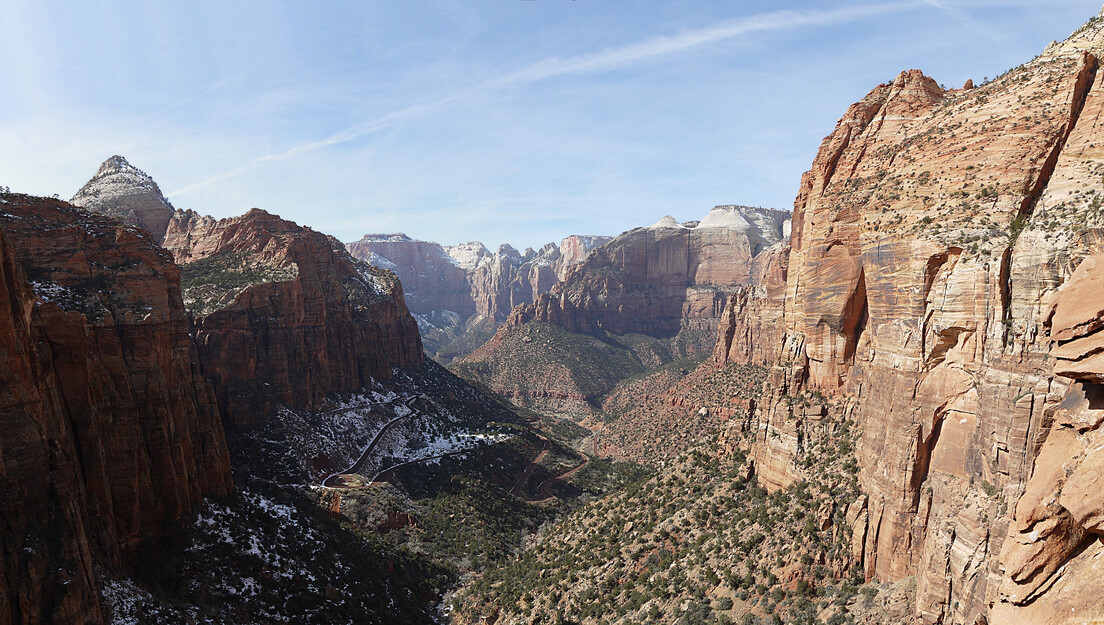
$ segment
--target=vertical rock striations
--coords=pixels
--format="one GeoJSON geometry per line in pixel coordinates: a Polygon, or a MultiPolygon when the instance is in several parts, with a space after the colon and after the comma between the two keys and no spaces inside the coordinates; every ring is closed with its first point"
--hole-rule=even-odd
{"type": "MultiPolygon", "coordinates": [[[[1061,307],[1053,315],[1060,374],[1084,381],[1077,386],[1053,374],[1050,315],[1060,288],[1082,260],[1101,249],[1104,138],[1099,131],[1104,99],[1097,58],[1104,45],[1100,19],[1094,19],[1064,43],[1050,46],[1043,55],[978,88],[946,91],[915,69],[877,87],[847,111],[803,178],[795,206],[791,244],[768,275],[782,276],[787,286],[738,295],[729,302],[715,353],[715,362],[773,360],[772,394],[758,405],[757,471],[763,484],[777,488],[801,477],[799,463],[817,416],[800,413],[788,399],[809,392],[835,396],[863,433],[858,448],[861,487],[868,495],[853,507],[855,557],[869,578],[890,581],[916,575],[915,612],[923,623],[973,623],[991,613],[1005,624],[1029,605],[1047,606],[1043,593],[1057,571],[1081,561],[1094,512],[1053,503],[1059,477],[1046,468],[1092,443],[1069,432],[1091,396],[1095,370],[1091,314],[1081,326],[1065,324],[1061,307]],[[772,353],[746,336],[777,337],[772,353]]],[[[1075,616],[1022,622],[1082,622],[1075,616]]]]}
{"type": "Polygon", "coordinates": [[[467,279],[468,271],[452,258],[442,246],[436,243],[414,240],[404,234],[384,234],[380,235],[365,235],[361,240],[347,245],[349,251],[353,256],[379,267],[392,270],[402,283],[407,304],[411,312],[424,317],[440,311],[448,311],[465,319],[475,313],[475,306],[467,279]]]}
{"type": "Polygon", "coordinates": [[[94,563],[109,570],[128,564],[142,540],[159,537],[170,522],[191,511],[207,495],[224,496],[231,488],[228,455],[213,392],[201,376],[180,293],[179,272],[171,259],[139,229],[75,209],[64,202],[6,194],[0,204],[0,346],[4,363],[0,371],[0,478],[4,495],[0,508],[5,540],[0,547],[0,623],[81,623],[102,621],[94,563]]]}

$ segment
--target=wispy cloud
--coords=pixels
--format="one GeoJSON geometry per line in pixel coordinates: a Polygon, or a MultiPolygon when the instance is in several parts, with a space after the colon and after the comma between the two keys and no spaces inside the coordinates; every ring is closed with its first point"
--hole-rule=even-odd
{"type": "Polygon", "coordinates": [[[438,113],[475,94],[544,80],[563,75],[601,72],[707,45],[722,42],[750,34],[830,26],[928,7],[949,10],[936,0],[913,0],[846,7],[832,10],[776,11],[734,20],[715,26],[662,36],[653,37],[638,43],[563,59],[554,58],[546,59],[500,77],[492,79],[434,102],[407,107],[343,130],[321,139],[301,144],[280,152],[269,153],[224,172],[171,191],[168,195],[179,196],[208,185],[229,179],[270,164],[370,135],[412,120],[438,113]]]}
{"type": "Polygon", "coordinates": [[[995,42],[1001,42],[1004,38],[996,31],[982,25],[975,20],[971,19],[966,13],[959,8],[941,0],[923,0],[927,5],[940,10],[946,13],[953,19],[967,28],[976,32],[995,42]]]}

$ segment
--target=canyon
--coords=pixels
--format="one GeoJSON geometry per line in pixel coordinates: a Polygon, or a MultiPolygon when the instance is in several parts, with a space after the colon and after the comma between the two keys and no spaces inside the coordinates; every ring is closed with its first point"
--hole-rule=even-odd
{"type": "Polygon", "coordinates": [[[173,207],[148,175],[116,155],[69,201],[0,193],[0,483],[0,623],[122,623],[120,588],[155,619],[249,620],[273,608],[287,619],[506,623],[569,618],[585,623],[775,621],[947,624],[1072,624],[1104,620],[1104,495],[1099,488],[1104,457],[1104,106],[1104,13],[1026,63],[982,84],[948,90],[918,70],[905,70],[846,109],[799,183],[793,211],[719,205],[699,221],[662,220],[612,237],[573,236],[535,251],[420,242],[402,234],[369,235],[350,244],[256,208],[224,220],[173,207]]]}
{"type": "Polygon", "coordinates": [[[8,194],[0,202],[0,264],[4,297],[2,328],[4,360],[1,413],[4,539],[0,576],[0,623],[103,622],[97,568],[119,569],[132,563],[143,542],[161,539],[172,522],[194,511],[206,497],[223,498],[231,491],[230,460],[213,389],[202,376],[181,298],[178,268],[144,231],[113,219],[95,216],[59,201],[8,194]]]}

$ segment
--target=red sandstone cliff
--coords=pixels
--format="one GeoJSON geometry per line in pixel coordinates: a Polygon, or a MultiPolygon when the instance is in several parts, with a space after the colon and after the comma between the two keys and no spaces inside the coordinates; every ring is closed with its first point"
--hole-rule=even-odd
{"type": "Polygon", "coordinates": [[[407,310],[401,285],[393,274],[352,257],[337,240],[255,208],[241,217],[217,220],[188,211],[177,211],[169,225],[163,243],[181,265],[185,287],[185,301],[194,313],[194,334],[206,376],[212,381],[228,428],[247,429],[268,416],[277,405],[316,410],[331,393],[356,391],[371,384],[371,379],[390,379],[393,368],[415,366],[422,362],[422,347],[416,323],[407,310]]]}
{"type": "Polygon", "coordinates": [[[64,202],[11,194],[0,196],[0,304],[0,456],[0,511],[4,540],[0,547],[0,623],[102,623],[97,572],[127,565],[141,540],[157,537],[170,522],[193,510],[206,495],[224,496],[230,489],[229,459],[211,387],[201,376],[180,293],[179,272],[169,256],[138,229],[72,208],[64,202]]]}
{"type": "MultiPolygon", "coordinates": [[[[801,477],[799,462],[821,416],[786,399],[811,390],[837,398],[840,414],[855,419],[862,433],[857,452],[864,497],[852,507],[855,555],[869,577],[887,581],[916,576],[915,613],[923,623],[1083,622],[1101,609],[1094,559],[1099,543],[1092,505],[1057,506],[1061,465],[1067,478],[1095,439],[1093,389],[1068,378],[1096,379],[1092,314],[1080,325],[1061,322],[1061,305],[1050,322],[1060,289],[1083,259],[1101,249],[1102,203],[1104,88],[1097,72],[1104,41],[1100,20],[1094,20],[1065,43],[1051,46],[1042,56],[981,87],[947,92],[917,71],[905,72],[851,107],[824,142],[796,197],[791,245],[775,275],[784,277],[786,286],[738,296],[729,302],[714,358],[720,363],[773,359],[772,397],[764,398],[755,414],[758,434],[753,454],[762,484],[777,488],[801,477]],[[767,347],[745,338],[758,333],[767,338],[767,347]]],[[[1089,482],[1073,480],[1081,493],[1089,482]]]]}

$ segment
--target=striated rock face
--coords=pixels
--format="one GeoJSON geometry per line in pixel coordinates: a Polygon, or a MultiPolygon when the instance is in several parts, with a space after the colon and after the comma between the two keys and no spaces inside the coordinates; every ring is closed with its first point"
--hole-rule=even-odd
{"type": "Polygon", "coordinates": [[[540,296],[533,305],[514,310],[509,321],[518,325],[533,319],[558,325],[571,332],[590,333],[605,331],[617,334],[638,333],[655,337],[676,335],[686,324],[713,330],[725,304],[724,292],[752,283],[752,257],[785,238],[789,214],[781,211],[733,206],[718,206],[701,222],[683,225],[668,216],[649,227],[630,230],[594,251],[548,294],[540,296]]]}
{"type": "Polygon", "coordinates": [[[109,571],[129,564],[141,540],[159,537],[168,523],[193,510],[207,495],[225,496],[231,488],[228,454],[212,389],[200,374],[196,350],[188,334],[188,320],[181,300],[179,273],[171,258],[141,230],[73,208],[61,201],[6,194],[0,198],[0,350],[4,364],[0,371],[0,510],[5,540],[0,545],[0,623],[73,623],[102,622],[95,565],[109,571]]]}
{"type": "Polygon", "coordinates": [[[1104,386],[1100,382],[1104,367],[1097,357],[1100,330],[1104,325],[1104,310],[1100,305],[1104,284],[1104,255],[1098,253],[1084,260],[1061,290],[1050,318],[1055,374],[1073,379],[1060,404],[1048,411],[1049,432],[1035,459],[1031,476],[1019,501],[1000,555],[1003,574],[991,623],[1077,623],[1104,618],[1104,605],[1099,600],[1104,589],[1104,566],[1099,559],[1104,549],[1104,435],[1104,386]]]}
{"type": "Polygon", "coordinates": [[[416,323],[407,310],[401,285],[392,273],[352,257],[337,240],[255,208],[241,217],[217,220],[188,211],[177,211],[168,228],[163,244],[182,266],[185,302],[194,313],[194,334],[206,376],[213,382],[226,424],[239,431],[257,425],[279,405],[316,411],[333,392],[352,392],[371,385],[371,379],[390,379],[394,368],[412,367],[422,363],[422,347],[416,323]]]}
{"type": "Polygon", "coordinates": [[[403,234],[388,235],[366,235],[359,241],[347,245],[349,252],[355,257],[366,261],[376,266],[392,270],[403,284],[406,302],[411,312],[418,315],[429,315],[436,311],[450,311],[465,318],[475,313],[475,307],[467,280],[467,270],[461,266],[437,243],[414,240],[403,234]]]}
{"type": "MultiPolygon", "coordinates": [[[[497,392],[522,405],[577,416],[590,414],[621,378],[643,372],[678,358],[700,358],[714,347],[718,321],[728,304],[728,293],[744,289],[766,297],[765,287],[754,286],[759,279],[773,278],[772,298],[784,295],[784,278],[767,259],[783,254],[780,242],[788,235],[789,214],[782,211],[736,206],[717,206],[703,221],[681,224],[668,216],[649,227],[632,229],[591,252],[584,261],[569,270],[565,279],[530,305],[518,306],[490,340],[455,364],[456,371],[484,382],[497,392]]],[[[776,313],[774,325],[778,325],[782,313],[776,313]]]]}
{"type": "Polygon", "coordinates": [[[175,209],[162,194],[157,184],[146,173],[130,164],[124,157],[115,155],[105,161],[91,179],[69,200],[72,204],[117,218],[127,224],[142,228],[151,234],[155,240],[160,243],[175,209]]]}
{"type": "MultiPolygon", "coordinates": [[[[792,399],[812,393],[827,394],[862,433],[857,450],[864,500],[852,510],[855,557],[871,580],[917,579],[915,613],[923,623],[1016,622],[1011,615],[1047,609],[1055,570],[1091,572],[1094,542],[1087,543],[1093,505],[1055,508],[1061,478],[1046,467],[1065,466],[1092,442],[1067,433],[1062,420],[1093,421],[1092,416],[1063,417],[1092,390],[1075,391],[1055,372],[1088,382],[1096,380],[1093,307],[1058,308],[1048,323],[1059,289],[1083,260],[1101,250],[1104,136],[1099,136],[1104,104],[1098,57],[1104,46],[1100,20],[1093,20],[1064,43],[1050,46],[1043,55],[983,86],[948,92],[916,70],[905,72],[852,106],[824,142],[797,195],[790,248],[768,275],[785,276],[785,295],[776,286],[731,299],[715,353],[717,363],[773,359],[772,397],[764,397],[755,414],[760,436],[753,452],[761,483],[775,489],[802,477],[799,460],[818,420],[792,399]],[[756,334],[779,339],[766,348],[744,338],[756,334]]],[[[1082,609],[1100,595],[1068,596],[1077,616],[1021,622],[1082,622],[1082,609]]]]}
{"type": "Polygon", "coordinates": [[[570,267],[582,261],[591,249],[609,241],[611,237],[574,236],[563,239],[559,246],[551,242],[537,251],[526,249],[523,254],[507,244],[492,253],[479,241],[452,246],[442,246],[436,243],[413,240],[402,234],[389,235],[367,235],[359,241],[346,245],[353,256],[394,271],[406,288],[406,300],[432,350],[445,359],[469,351],[488,338],[514,307],[531,303],[542,293],[546,293],[563,278],[570,267]]]}

